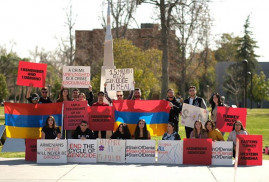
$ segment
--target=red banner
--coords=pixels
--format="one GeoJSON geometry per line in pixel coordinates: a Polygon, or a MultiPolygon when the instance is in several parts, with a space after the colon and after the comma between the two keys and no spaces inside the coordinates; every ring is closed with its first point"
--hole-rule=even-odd
{"type": "Polygon", "coordinates": [[[226,107],[222,107],[218,106],[217,110],[217,114],[216,127],[222,132],[231,132],[235,121],[240,120],[245,128],[246,128],[246,121],[247,109],[245,108],[238,108],[226,107]]]}
{"type": "MultiPolygon", "coordinates": [[[[262,135],[239,135],[236,137],[240,140],[238,140],[239,144],[239,150],[238,161],[238,165],[262,165],[262,135]]],[[[238,143],[237,144],[238,146],[238,143]]]]}
{"type": "Polygon", "coordinates": [[[190,164],[207,165],[211,165],[212,158],[211,160],[212,154],[212,139],[184,139],[183,144],[183,164],[190,164]]]}
{"type": "Polygon", "coordinates": [[[114,110],[112,106],[90,106],[92,107],[88,107],[89,117],[89,126],[91,130],[97,131],[101,130],[102,131],[109,130],[113,130],[114,128],[114,121],[115,123],[114,114],[114,110]]]}
{"type": "Polygon", "coordinates": [[[25,160],[28,161],[37,161],[37,139],[25,139],[25,147],[26,145],[25,152],[25,160]]]}
{"type": "Polygon", "coordinates": [[[88,108],[87,101],[64,101],[64,109],[63,113],[64,121],[64,129],[67,130],[75,130],[82,120],[88,121],[88,111],[87,106],[88,108]]]}
{"type": "Polygon", "coordinates": [[[47,64],[35,63],[20,61],[19,63],[18,70],[17,85],[26,86],[41,87],[45,87],[46,73],[47,68],[47,64]]]}

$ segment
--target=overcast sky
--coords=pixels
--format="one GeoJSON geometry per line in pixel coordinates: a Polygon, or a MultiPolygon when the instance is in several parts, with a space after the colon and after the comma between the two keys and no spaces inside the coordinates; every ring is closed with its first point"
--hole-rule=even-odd
{"type": "MultiPolygon", "coordinates": [[[[36,45],[47,50],[53,50],[57,47],[58,43],[56,38],[65,37],[67,33],[67,29],[64,25],[66,18],[64,9],[68,6],[70,0],[0,0],[0,20],[1,24],[0,33],[0,45],[10,48],[11,42],[15,42],[13,50],[17,52],[20,57],[29,57],[29,51],[34,49],[36,45]]],[[[243,32],[243,25],[248,15],[250,15],[250,23],[254,38],[258,43],[259,48],[256,49],[256,53],[261,56],[258,61],[269,61],[269,36],[268,38],[269,26],[267,20],[269,13],[268,9],[269,5],[269,0],[211,0],[213,1],[210,6],[211,11],[211,15],[214,20],[212,30],[213,35],[212,40],[218,39],[222,33],[232,33],[235,35],[241,36],[243,32]]],[[[102,8],[108,8],[101,5],[102,0],[73,0],[73,13],[77,16],[75,28],[77,30],[91,30],[95,28],[101,28],[101,22],[100,20],[102,8]]],[[[154,13],[150,5],[140,5],[135,16],[138,23],[154,23],[153,17],[154,13]]]]}

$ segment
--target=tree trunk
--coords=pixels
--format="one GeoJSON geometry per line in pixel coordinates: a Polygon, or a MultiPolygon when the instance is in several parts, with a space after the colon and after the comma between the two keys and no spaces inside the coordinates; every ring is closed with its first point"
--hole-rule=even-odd
{"type": "Polygon", "coordinates": [[[168,31],[166,23],[166,15],[165,2],[164,0],[160,0],[160,8],[161,22],[161,26],[162,30],[161,31],[162,49],[162,84],[161,95],[161,99],[167,98],[166,97],[166,93],[168,89],[168,79],[169,81],[168,74],[168,31]]]}

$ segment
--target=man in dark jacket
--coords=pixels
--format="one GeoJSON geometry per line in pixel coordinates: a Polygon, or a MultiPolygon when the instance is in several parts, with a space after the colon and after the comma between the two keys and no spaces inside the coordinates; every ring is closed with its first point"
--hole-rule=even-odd
{"type": "Polygon", "coordinates": [[[175,127],[175,131],[178,132],[179,112],[180,114],[181,109],[181,105],[176,99],[174,95],[174,90],[170,88],[170,89],[167,90],[167,101],[169,101],[169,105],[171,108],[169,115],[169,122],[170,122],[174,123],[175,127]]]}
{"type": "MultiPolygon", "coordinates": [[[[189,89],[189,98],[184,100],[184,104],[185,103],[199,107],[205,109],[207,109],[206,104],[203,98],[196,96],[196,87],[194,86],[190,86],[189,89]]],[[[186,137],[189,138],[190,138],[190,133],[192,132],[193,128],[192,128],[185,126],[186,137]]]]}

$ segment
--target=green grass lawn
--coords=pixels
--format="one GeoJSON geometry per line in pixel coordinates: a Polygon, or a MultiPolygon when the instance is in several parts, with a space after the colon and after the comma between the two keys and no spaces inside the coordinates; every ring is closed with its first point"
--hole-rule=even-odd
{"type": "MultiPolygon", "coordinates": [[[[248,109],[247,112],[247,130],[249,134],[256,135],[262,135],[263,137],[263,149],[265,146],[269,146],[269,109],[248,109]]],[[[24,157],[24,152],[16,152],[12,153],[10,152],[4,153],[0,152],[0,157],[11,157],[9,158],[16,157],[24,157]]],[[[0,106],[0,124],[3,125],[4,123],[4,108],[0,106]]],[[[184,127],[180,125],[179,132],[181,139],[185,139],[185,131],[184,127]]],[[[269,160],[269,155],[263,155],[263,159],[268,160],[269,160]]],[[[161,139],[161,137],[153,137],[151,138],[157,141],[161,139]]],[[[224,137],[226,141],[227,139],[229,134],[227,132],[224,137]]],[[[0,146],[0,151],[2,150],[2,146],[0,146]]]]}

